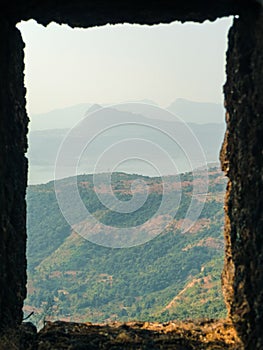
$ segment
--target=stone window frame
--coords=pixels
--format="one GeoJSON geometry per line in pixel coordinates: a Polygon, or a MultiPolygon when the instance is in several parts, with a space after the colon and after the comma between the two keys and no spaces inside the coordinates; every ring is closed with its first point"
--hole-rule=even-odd
{"type": "Polygon", "coordinates": [[[261,116],[262,112],[263,81],[262,74],[262,40],[263,24],[262,1],[250,0],[220,0],[215,3],[207,0],[186,2],[182,0],[158,2],[153,0],[150,5],[136,0],[132,4],[116,0],[110,3],[103,0],[87,3],[83,0],[65,1],[59,0],[55,3],[50,0],[40,4],[30,0],[23,1],[15,0],[9,2],[5,1],[0,16],[0,41],[2,45],[0,56],[0,194],[1,211],[0,222],[0,284],[5,287],[0,290],[0,329],[20,324],[22,320],[22,308],[26,293],[26,207],[25,198],[27,182],[27,160],[24,155],[27,148],[27,122],[24,77],[24,46],[20,33],[15,25],[22,20],[35,19],[38,23],[46,25],[52,21],[68,24],[73,27],[88,27],[107,24],[128,23],[148,24],[169,23],[173,21],[190,21],[201,22],[231,15],[237,16],[229,33],[229,44],[227,54],[227,80],[224,87],[227,129],[220,157],[223,170],[228,178],[225,207],[225,264],[222,276],[224,294],[229,315],[246,347],[250,349],[259,349],[263,347],[263,340],[261,329],[263,318],[261,307],[263,299],[263,292],[261,286],[263,280],[262,261],[263,252],[261,234],[263,229],[262,218],[262,136],[263,129],[261,116]]]}

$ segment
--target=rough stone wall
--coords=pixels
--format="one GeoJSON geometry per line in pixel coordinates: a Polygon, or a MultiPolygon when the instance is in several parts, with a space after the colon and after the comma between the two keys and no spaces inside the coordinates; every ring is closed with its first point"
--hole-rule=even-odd
{"type": "Polygon", "coordinates": [[[1,12],[0,16],[8,17],[15,21],[26,20],[33,18],[45,26],[52,21],[59,23],[65,23],[73,27],[87,27],[101,25],[127,22],[131,23],[148,24],[170,23],[175,20],[184,22],[189,21],[202,22],[206,20],[214,21],[218,18],[231,15],[238,14],[241,8],[247,8],[252,7],[256,0],[219,0],[215,1],[203,0],[153,0],[149,1],[133,0],[113,0],[109,1],[105,0],[47,0],[43,1],[27,0],[2,0],[1,12]]]}
{"type": "Polygon", "coordinates": [[[241,13],[239,18],[235,20],[229,34],[229,44],[227,56],[227,81],[224,87],[226,110],[227,131],[221,155],[222,166],[229,179],[226,200],[226,217],[225,230],[226,250],[224,271],[222,276],[223,282],[223,288],[230,315],[238,332],[244,343],[246,349],[263,349],[263,335],[262,331],[263,323],[263,183],[262,179],[263,173],[263,13],[262,8],[255,11],[241,13]]]}
{"type": "Polygon", "coordinates": [[[23,54],[23,44],[20,33],[15,27],[14,23],[9,23],[1,18],[0,23],[0,41],[1,45],[0,56],[0,329],[14,326],[22,321],[22,307],[26,292],[26,260],[25,256],[26,238],[26,229],[25,224],[26,218],[25,195],[27,172],[27,162],[24,156],[27,146],[26,136],[27,128],[27,118],[25,110],[25,96],[23,69],[24,71],[23,54]]]}

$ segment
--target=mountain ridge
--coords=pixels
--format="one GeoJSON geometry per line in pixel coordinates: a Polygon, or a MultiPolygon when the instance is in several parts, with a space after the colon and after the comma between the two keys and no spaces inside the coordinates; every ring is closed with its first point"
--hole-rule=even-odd
{"type": "MultiPolygon", "coordinates": [[[[30,123],[29,125],[30,131],[70,128],[80,121],[89,110],[93,111],[96,106],[103,107],[113,107],[124,104],[85,103],[82,103],[63,108],[57,108],[48,112],[36,113],[32,113],[30,116],[30,123]]],[[[183,119],[186,122],[201,124],[210,123],[224,123],[224,114],[225,114],[223,105],[211,102],[199,102],[181,98],[177,98],[163,109],[171,112],[183,119]]],[[[126,104],[136,103],[149,104],[161,108],[158,104],[150,100],[145,100],[133,101],[127,101],[126,104]]]]}
{"type": "MultiPolygon", "coordinates": [[[[28,298],[25,304],[27,312],[31,309],[35,311],[34,321],[37,323],[44,319],[68,319],[78,321],[106,322],[118,319],[125,321],[133,319],[166,321],[175,318],[181,319],[206,316],[220,317],[226,314],[220,284],[220,275],[223,262],[223,199],[226,181],[221,172],[216,168],[209,168],[209,195],[200,217],[189,233],[183,233],[178,230],[187,209],[192,191],[193,179],[190,173],[181,174],[182,191],[182,200],[175,218],[162,234],[139,246],[122,249],[102,247],[86,240],[71,229],[61,214],[57,204],[52,182],[45,185],[30,186],[27,193],[28,213],[28,298]],[[164,309],[179,293],[185,302],[168,309],[164,309]],[[198,281],[192,287],[185,288],[194,279],[198,281]],[[213,282],[209,288],[207,281],[212,278],[213,282]]],[[[92,176],[82,175],[78,177],[80,193],[86,205],[90,205],[91,210],[101,218],[107,218],[108,222],[114,223],[117,218],[93,199],[92,188],[88,184],[92,176]]],[[[126,200],[130,183],[138,176],[121,173],[113,176],[113,189],[120,199],[126,200]]],[[[126,221],[128,225],[145,216],[144,211],[137,211],[126,221]]],[[[145,181],[152,182],[153,189],[157,189],[158,178],[143,177],[145,181]]],[[[64,179],[64,185],[70,184],[73,179],[64,179]]],[[[151,197],[154,201],[158,198],[154,192],[151,197]]]]}
{"type": "MultiPolygon", "coordinates": [[[[178,120],[171,120],[151,119],[141,113],[135,113],[108,108],[103,114],[103,110],[97,110],[99,113],[90,113],[85,120],[78,128],[84,131],[87,127],[87,138],[86,142],[93,140],[82,154],[78,164],[82,172],[94,172],[94,165],[106,149],[117,144],[118,142],[122,142],[122,147],[114,147],[114,157],[120,157],[123,153],[128,155],[136,150],[134,146],[131,148],[130,143],[123,141],[138,138],[137,144],[144,141],[144,148],[139,147],[142,151],[141,158],[149,159],[156,164],[160,164],[166,173],[169,169],[166,163],[164,163],[165,158],[160,156],[154,147],[149,148],[149,143],[167,151],[176,161],[179,172],[190,171],[189,162],[185,156],[185,152],[179,144],[182,132],[186,134],[185,138],[190,142],[199,143],[204,152],[204,156],[207,162],[212,162],[217,160],[223,138],[225,127],[223,123],[219,124],[214,123],[199,125],[201,124],[191,123],[185,125],[178,120]],[[111,121],[115,127],[100,130],[100,125],[104,125],[105,120],[111,121]],[[173,130],[172,138],[166,135],[168,130],[173,130]],[[82,169],[83,166],[87,167],[88,163],[88,169],[82,169]]],[[[56,129],[54,130],[45,130],[31,131],[29,135],[29,145],[28,156],[30,164],[29,171],[29,183],[40,183],[52,178],[54,174],[56,158],[61,145],[65,137],[70,137],[70,129],[56,129]]],[[[122,164],[122,168],[117,171],[123,170],[129,172],[134,168],[136,172],[140,172],[145,175],[151,175],[149,167],[141,162],[130,164],[126,162],[122,164]]],[[[103,167],[100,171],[106,171],[112,167],[111,162],[112,157],[107,157],[103,163],[103,167]]],[[[66,167],[63,177],[67,176],[66,167]]]]}

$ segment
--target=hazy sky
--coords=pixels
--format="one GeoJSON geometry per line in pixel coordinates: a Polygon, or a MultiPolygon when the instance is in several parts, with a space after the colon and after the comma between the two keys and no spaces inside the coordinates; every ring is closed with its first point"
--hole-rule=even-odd
{"type": "Polygon", "coordinates": [[[164,108],[177,98],[184,98],[196,101],[213,102],[223,102],[222,87],[225,80],[225,53],[227,45],[227,35],[228,29],[232,22],[232,18],[225,18],[212,23],[207,21],[203,24],[188,23],[182,24],[175,22],[171,24],[154,26],[122,25],[107,26],[85,29],[72,29],[64,25],[51,24],[46,28],[32,20],[18,25],[26,45],[25,52],[27,99],[27,106],[29,113],[40,113],[81,103],[117,103],[129,100],[152,99],[164,108]]]}

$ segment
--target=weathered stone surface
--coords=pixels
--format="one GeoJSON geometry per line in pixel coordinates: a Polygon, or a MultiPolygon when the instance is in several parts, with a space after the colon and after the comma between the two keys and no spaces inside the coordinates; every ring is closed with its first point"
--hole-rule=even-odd
{"type": "Polygon", "coordinates": [[[130,1],[114,0],[110,1],[102,0],[93,1],[77,0],[72,1],[56,0],[57,1],[49,0],[38,2],[31,0],[24,1],[20,0],[2,0],[1,15],[9,18],[17,22],[21,20],[35,19],[40,23],[46,25],[52,21],[59,23],[66,23],[73,27],[85,27],[101,25],[109,23],[122,23],[127,22],[131,23],[150,24],[169,23],[176,20],[183,21],[191,21],[202,22],[206,20],[215,20],[220,17],[234,15],[240,13],[241,9],[251,8],[251,6],[257,6],[257,0],[219,0],[215,1],[201,0],[180,0],[144,1],[136,0],[130,1]]]}
{"type": "Polygon", "coordinates": [[[229,349],[241,350],[242,346],[231,323],[224,321],[198,320],[200,321],[158,323],[154,322],[135,322],[121,323],[117,322],[106,325],[98,325],[60,322],[48,323],[39,333],[37,341],[37,349],[42,350],[53,349],[72,349],[98,350],[101,349],[135,349],[156,350],[161,349],[170,350],[179,350],[202,349],[211,350],[220,349],[225,350],[229,349]]]}
{"type": "Polygon", "coordinates": [[[213,350],[242,350],[242,345],[231,322],[223,320],[203,320],[181,322],[173,321],[165,323],[135,321],[126,323],[114,322],[106,325],[101,324],[63,322],[59,321],[53,322],[47,322],[44,328],[37,333],[36,328],[30,323],[25,323],[16,329],[10,330],[3,335],[0,335],[0,350],[59,350],[63,349],[67,350],[96,350],[105,349],[124,350],[122,349],[139,350],[192,350],[196,349],[213,350]]]}
{"type": "Polygon", "coordinates": [[[0,329],[6,326],[14,326],[22,322],[22,311],[23,301],[26,295],[26,260],[25,256],[26,238],[26,218],[25,195],[27,172],[27,163],[24,156],[27,146],[26,136],[27,126],[27,118],[25,110],[25,94],[23,70],[24,70],[23,57],[23,44],[20,33],[14,26],[3,20],[0,20],[0,40],[1,44],[0,57],[0,177],[0,295],[0,329]]]}
{"type": "Polygon", "coordinates": [[[37,343],[38,339],[37,334],[37,329],[32,323],[28,322],[24,323],[18,327],[14,328],[6,329],[5,332],[0,334],[0,349],[3,350],[37,350],[37,343]]]}
{"type": "Polygon", "coordinates": [[[227,82],[224,88],[227,113],[227,132],[224,145],[222,149],[221,159],[223,168],[229,178],[226,200],[226,215],[225,234],[226,248],[225,263],[223,275],[223,288],[230,315],[247,349],[263,349],[263,242],[263,183],[262,179],[263,169],[263,67],[263,11],[252,11],[240,14],[240,18],[235,20],[229,35],[229,45],[227,57],[227,82]]]}

